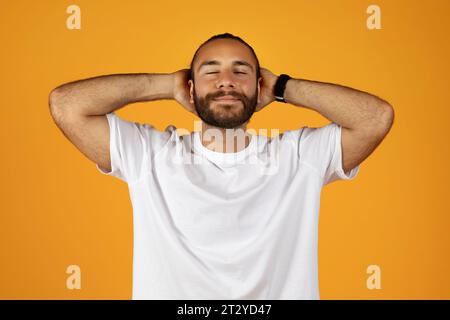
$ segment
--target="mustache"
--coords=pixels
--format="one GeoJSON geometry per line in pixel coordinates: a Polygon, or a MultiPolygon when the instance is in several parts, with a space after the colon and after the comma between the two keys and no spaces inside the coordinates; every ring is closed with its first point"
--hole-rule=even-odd
{"type": "Polygon", "coordinates": [[[224,96],[232,96],[237,99],[242,100],[242,95],[236,92],[229,92],[219,91],[221,92],[215,93],[210,95],[210,99],[215,99],[224,96]]]}

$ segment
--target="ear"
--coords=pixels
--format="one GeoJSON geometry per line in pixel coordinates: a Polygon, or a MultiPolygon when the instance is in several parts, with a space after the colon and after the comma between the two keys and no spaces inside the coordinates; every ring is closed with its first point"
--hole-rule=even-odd
{"type": "Polygon", "coordinates": [[[191,105],[191,110],[195,115],[199,117],[199,116],[195,107],[194,94],[194,83],[192,80],[188,80],[189,92],[189,102],[191,105]]]}
{"type": "Polygon", "coordinates": [[[188,80],[189,90],[190,100],[189,100],[193,105],[194,101],[194,82],[192,80],[188,80]]]}
{"type": "Polygon", "coordinates": [[[257,98],[258,96],[257,101],[258,105],[261,101],[260,97],[261,87],[261,81],[264,79],[260,76],[257,83],[257,92],[258,90],[257,98]]]}

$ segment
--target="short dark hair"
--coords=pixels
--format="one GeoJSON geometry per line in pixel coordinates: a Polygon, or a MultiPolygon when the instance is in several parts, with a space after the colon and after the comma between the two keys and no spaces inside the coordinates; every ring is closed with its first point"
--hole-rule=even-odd
{"type": "Polygon", "coordinates": [[[261,74],[260,71],[260,66],[259,61],[255,52],[253,48],[246,42],[241,38],[232,34],[228,33],[224,33],[222,34],[218,34],[211,37],[199,46],[196,51],[192,59],[190,66],[190,71],[189,78],[193,80],[194,82],[194,70],[193,65],[196,58],[200,49],[205,45],[210,42],[217,39],[233,39],[238,41],[242,43],[248,47],[251,51],[256,61],[256,79],[258,80],[261,74]]]}

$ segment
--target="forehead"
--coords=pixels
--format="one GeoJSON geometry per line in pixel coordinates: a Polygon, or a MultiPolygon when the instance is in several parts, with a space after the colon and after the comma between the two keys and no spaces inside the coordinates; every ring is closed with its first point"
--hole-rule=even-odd
{"type": "Polygon", "coordinates": [[[247,46],[239,41],[232,39],[218,39],[210,42],[206,44],[198,51],[194,66],[194,69],[197,71],[201,64],[207,61],[215,60],[221,63],[226,64],[231,63],[234,61],[243,61],[248,63],[252,65],[252,66],[256,66],[256,62],[252,52],[247,46]]]}

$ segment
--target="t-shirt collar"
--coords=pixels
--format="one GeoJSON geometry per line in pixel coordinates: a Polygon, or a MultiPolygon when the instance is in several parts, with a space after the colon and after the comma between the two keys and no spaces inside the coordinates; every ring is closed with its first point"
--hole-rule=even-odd
{"type": "Polygon", "coordinates": [[[251,138],[249,143],[247,147],[240,151],[236,152],[219,152],[213,151],[204,146],[201,141],[200,135],[200,131],[196,131],[193,133],[194,137],[194,149],[201,154],[213,162],[218,163],[225,164],[223,163],[233,164],[237,162],[241,161],[251,154],[253,154],[256,149],[257,145],[257,136],[250,134],[251,138]]]}

